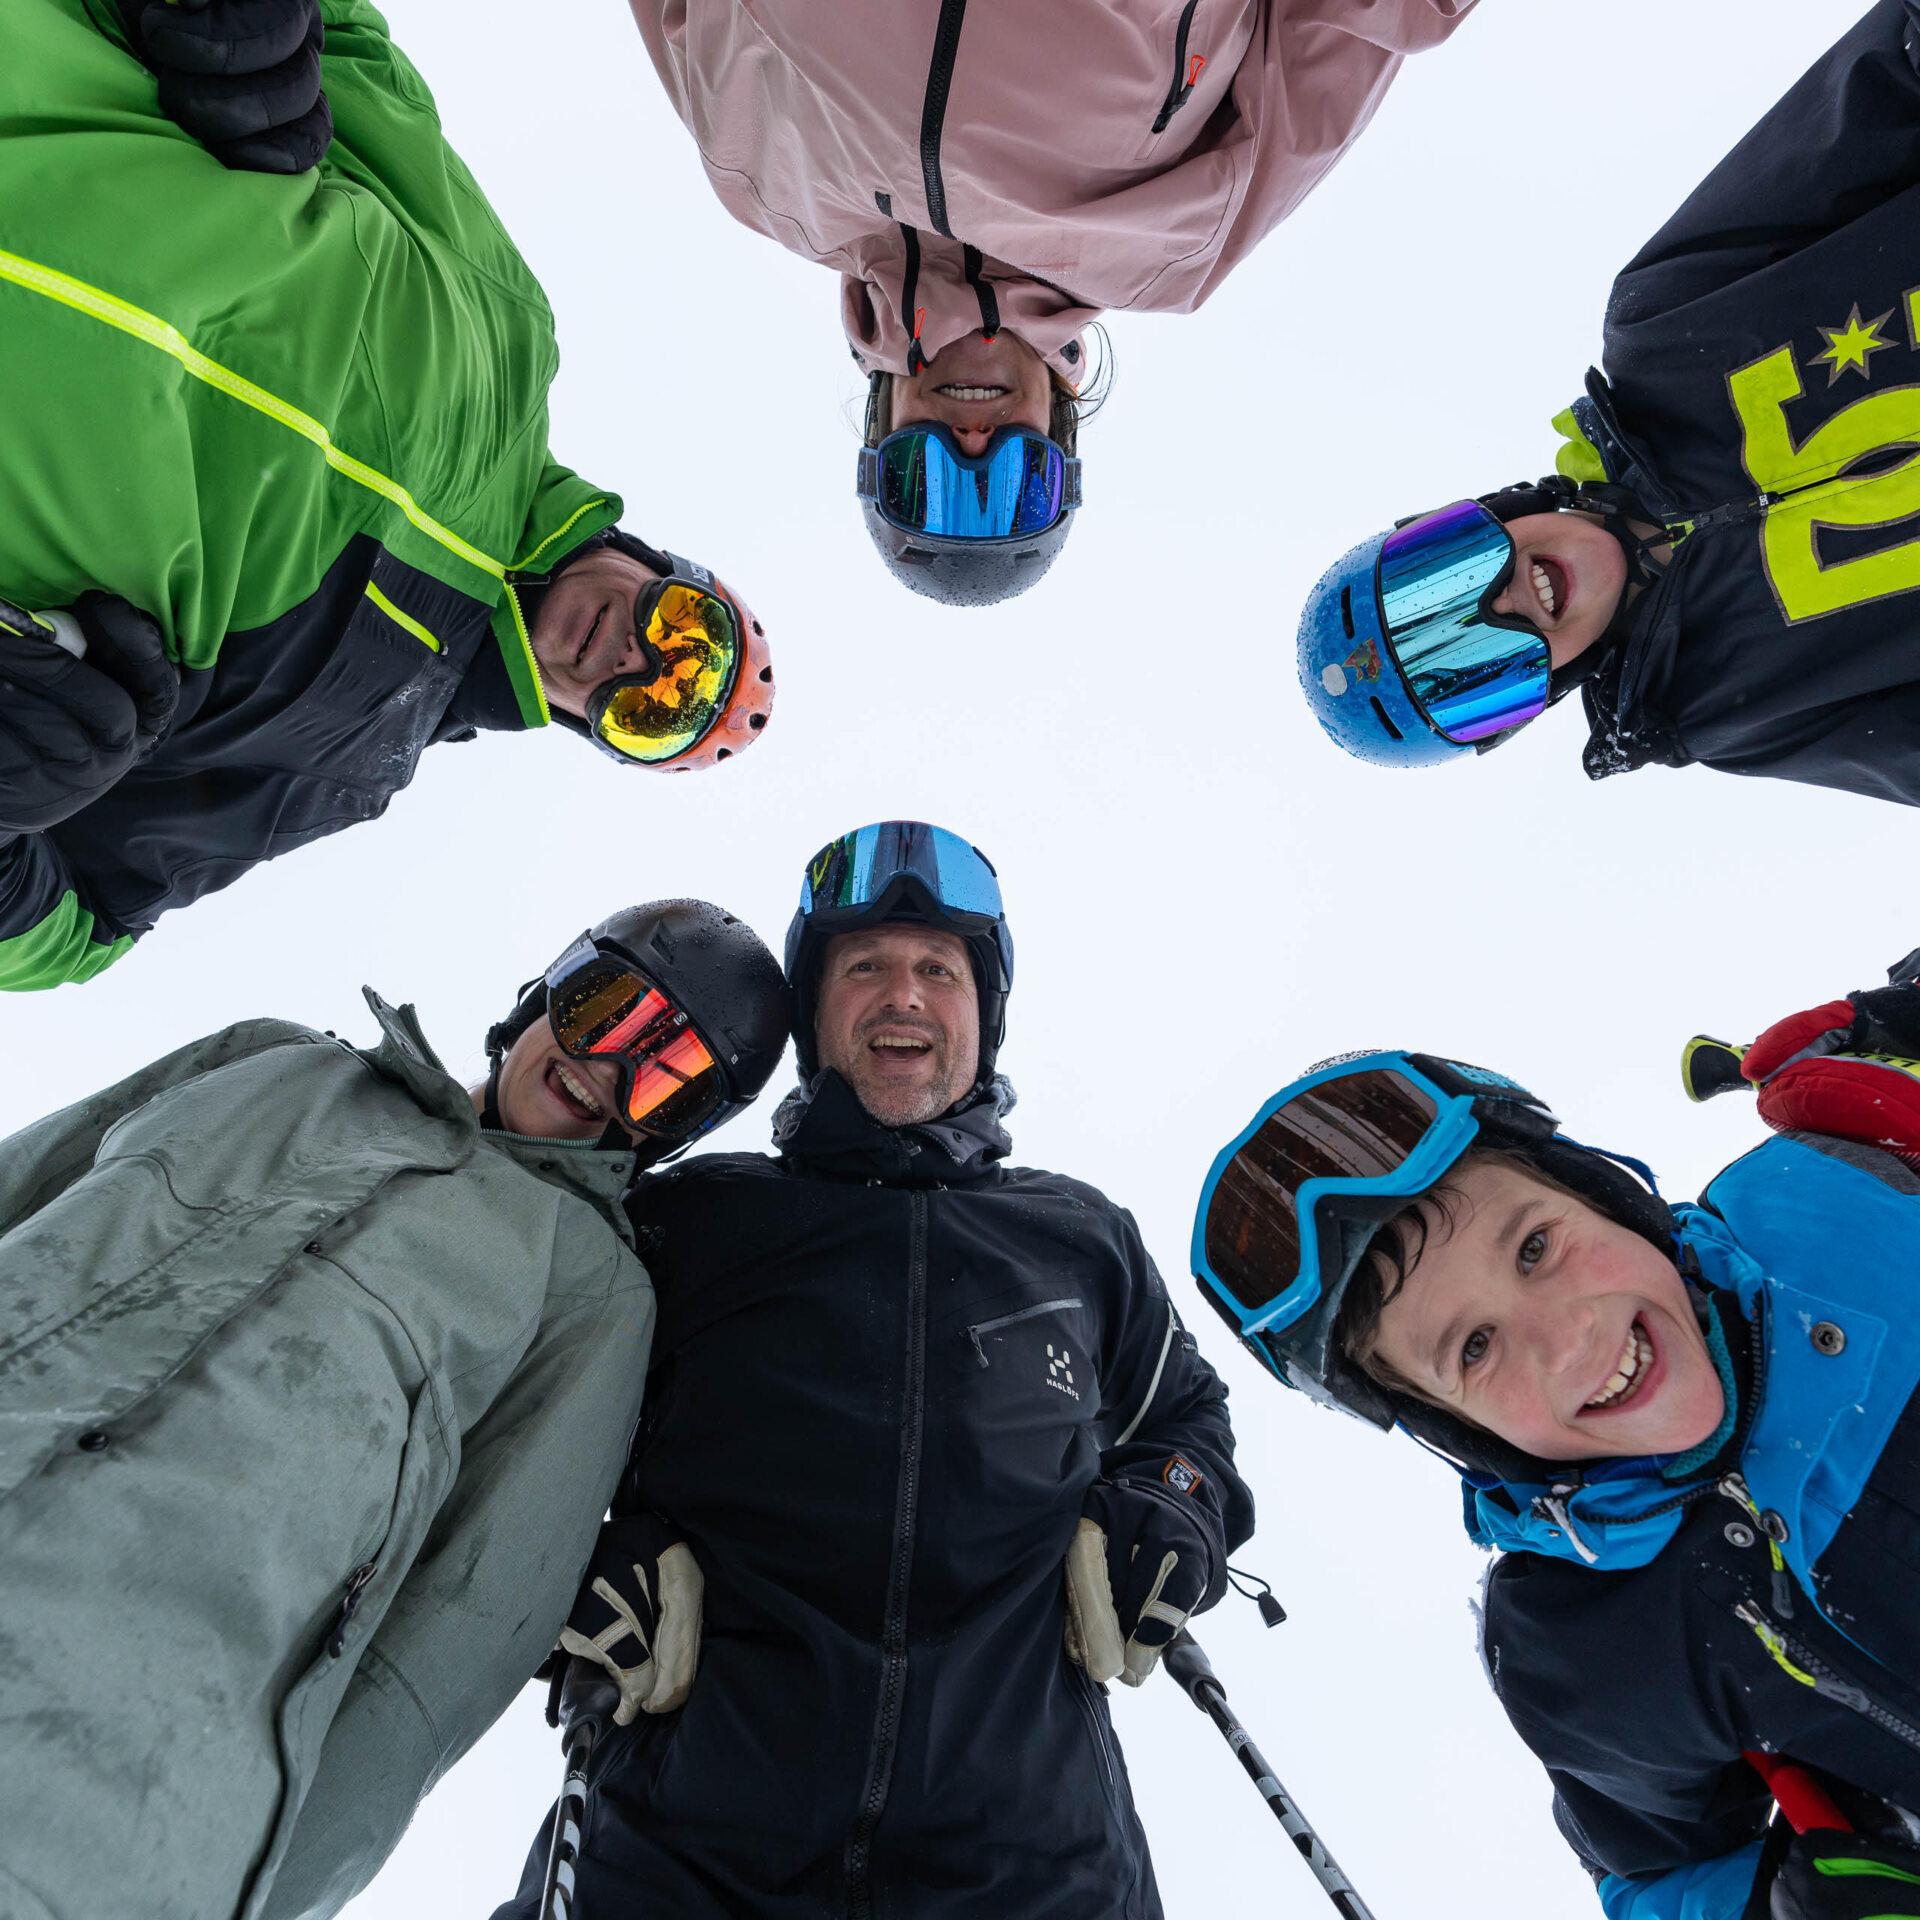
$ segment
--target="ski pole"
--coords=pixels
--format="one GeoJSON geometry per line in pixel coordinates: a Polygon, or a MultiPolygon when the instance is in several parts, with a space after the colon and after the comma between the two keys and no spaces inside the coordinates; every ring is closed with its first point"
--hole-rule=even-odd
{"type": "Polygon", "coordinates": [[[20,639],[39,639],[62,648],[77,658],[85,658],[87,642],[77,620],[68,612],[56,611],[37,614],[0,598],[0,630],[20,639]]]}
{"type": "Polygon", "coordinates": [[[1747,1749],[1743,1756],[1760,1775],[1795,1833],[1823,1830],[1853,1831],[1852,1825],[1813,1775],[1784,1756],[1747,1749]]]}
{"type": "Polygon", "coordinates": [[[588,1767],[595,1747],[606,1730],[619,1703],[619,1689],[603,1668],[576,1656],[570,1659],[559,1705],[565,1768],[537,1915],[539,1920],[573,1920],[576,1871],[583,1827],[588,1767]]]}
{"type": "Polygon", "coordinates": [[[1162,1663],[1195,1703],[1217,1726],[1335,1907],[1350,1920],[1374,1920],[1371,1911],[1352,1887],[1227,1704],[1225,1691],[1198,1644],[1184,1628],[1168,1646],[1162,1663]]]}

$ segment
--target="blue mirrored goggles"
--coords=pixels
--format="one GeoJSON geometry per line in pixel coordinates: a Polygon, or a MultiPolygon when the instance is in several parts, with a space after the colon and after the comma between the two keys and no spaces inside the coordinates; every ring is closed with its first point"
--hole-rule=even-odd
{"type": "Polygon", "coordinates": [[[1518,553],[1506,527],[1481,503],[1467,499],[1394,530],[1384,542],[1375,570],[1383,632],[1411,693],[1435,731],[1454,744],[1467,745],[1499,735],[1538,716],[1548,702],[1552,669],[1549,645],[1537,628],[1491,612],[1491,604],[1512,577],[1518,553]]]}
{"type": "Polygon", "coordinates": [[[1020,425],[1001,426],[979,455],[966,455],[945,424],[921,421],[888,434],[876,448],[862,449],[856,483],[859,496],[874,502],[885,521],[902,531],[958,540],[995,540],[1024,537],[1044,532],[1080,503],[1080,463],[1047,436],[1020,425]]]}
{"type": "Polygon", "coordinates": [[[1477,1104],[1489,1097],[1531,1109],[1549,1131],[1552,1118],[1524,1088],[1484,1069],[1422,1055],[1381,1052],[1355,1055],[1323,1067],[1281,1089],[1215,1158],[1200,1195],[1191,1247],[1192,1271],[1208,1299],[1273,1373],[1320,1398],[1340,1397],[1330,1384],[1332,1335],[1345,1287],[1378,1229],[1446,1175],[1481,1130],[1477,1104]]]}
{"type": "Polygon", "coordinates": [[[866,826],[832,840],[809,861],[802,881],[799,914],[817,925],[852,924],[904,886],[914,887],[961,931],[996,932],[1005,978],[1012,979],[1012,954],[997,877],[989,860],[969,843],[945,829],[917,821],[891,821],[866,826]]]}

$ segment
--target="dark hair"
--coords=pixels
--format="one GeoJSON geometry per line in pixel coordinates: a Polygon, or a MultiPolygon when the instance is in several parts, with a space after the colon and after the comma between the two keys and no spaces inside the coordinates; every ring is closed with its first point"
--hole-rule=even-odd
{"type": "Polygon", "coordinates": [[[1425,1191],[1376,1231],[1347,1285],[1335,1323],[1334,1342],[1341,1354],[1380,1387],[1432,1404],[1438,1404],[1374,1350],[1383,1311],[1403,1289],[1425,1250],[1429,1225],[1419,1203],[1429,1202],[1453,1230],[1456,1205],[1464,1198],[1457,1176],[1477,1166],[1501,1166],[1555,1193],[1592,1205],[1573,1189],[1551,1175],[1523,1150],[1495,1148],[1466,1153],[1441,1181],[1425,1191]]]}

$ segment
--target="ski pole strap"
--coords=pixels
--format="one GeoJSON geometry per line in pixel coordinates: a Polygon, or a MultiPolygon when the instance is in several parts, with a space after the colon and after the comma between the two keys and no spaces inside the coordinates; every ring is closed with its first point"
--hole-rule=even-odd
{"type": "Polygon", "coordinates": [[[1795,1833],[1823,1830],[1853,1831],[1852,1825],[1813,1775],[1783,1756],[1747,1749],[1743,1756],[1760,1775],[1795,1833]]]}
{"type": "Polygon", "coordinates": [[[1225,1691],[1197,1642],[1183,1629],[1169,1645],[1162,1663],[1199,1707],[1216,1725],[1336,1909],[1350,1920],[1374,1920],[1374,1916],[1339,1868],[1227,1704],[1225,1691]]]}

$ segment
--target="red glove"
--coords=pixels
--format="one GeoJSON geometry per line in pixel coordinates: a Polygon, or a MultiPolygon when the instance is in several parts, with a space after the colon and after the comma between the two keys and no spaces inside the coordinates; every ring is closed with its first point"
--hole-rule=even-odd
{"type": "Polygon", "coordinates": [[[1896,995],[1915,995],[1915,988],[1889,988],[1829,1002],[1778,1021],[1758,1037],[1740,1060],[1741,1075],[1758,1088],[1759,1115],[1776,1131],[1809,1131],[1867,1143],[1904,1156],[1920,1156],[1920,1061],[1907,1056],[1906,1007],[1885,1005],[1896,995]]]}

